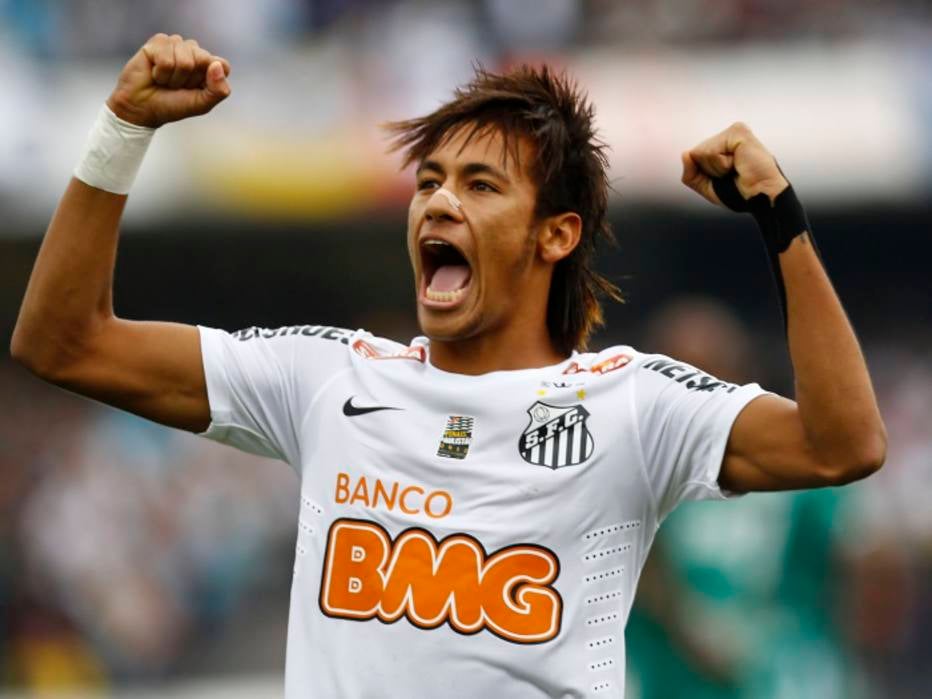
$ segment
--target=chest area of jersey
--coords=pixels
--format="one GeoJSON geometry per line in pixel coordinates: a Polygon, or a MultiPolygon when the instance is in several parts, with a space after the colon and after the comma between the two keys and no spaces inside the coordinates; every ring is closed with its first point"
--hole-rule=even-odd
{"type": "Polygon", "coordinates": [[[516,504],[571,491],[599,490],[625,479],[625,473],[635,469],[638,445],[631,418],[623,408],[625,401],[582,380],[536,381],[489,386],[487,391],[404,391],[396,385],[358,382],[352,376],[332,388],[318,402],[307,422],[304,473],[329,473],[333,493],[348,504],[411,511],[416,498],[428,517],[448,509],[451,514],[459,503],[479,507],[483,504],[516,504]]]}
{"type": "Polygon", "coordinates": [[[404,384],[362,380],[350,374],[320,397],[304,424],[302,456],[305,489],[335,517],[373,520],[393,536],[413,526],[428,526],[438,539],[466,531],[493,547],[520,540],[558,543],[570,539],[613,512],[639,519],[646,501],[635,422],[625,409],[624,392],[576,377],[495,384],[482,391],[408,389],[404,384]]]}
{"type": "Polygon", "coordinates": [[[424,629],[447,623],[459,633],[471,634],[483,629],[518,643],[537,643],[555,638],[561,625],[564,593],[573,580],[597,579],[585,566],[621,573],[622,561],[595,559],[602,548],[618,558],[630,552],[646,507],[633,421],[616,407],[618,396],[601,395],[578,380],[499,387],[486,396],[392,391],[348,381],[322,396],[307,424],[303,491],[320,506],[319,521],[328,528],[319,542],[321,561],[320,609],[329,617],[392,622],[403,617],[424,629]]]}

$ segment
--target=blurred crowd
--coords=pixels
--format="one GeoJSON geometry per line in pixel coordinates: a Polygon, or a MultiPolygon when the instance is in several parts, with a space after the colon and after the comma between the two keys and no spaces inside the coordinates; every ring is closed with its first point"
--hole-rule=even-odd
{"type": "MultiPolygon", "coordinates": [[[[753,699],[839,699],[910,698],[924,696],[929,686],[928,657],[932,649],[928,620],[932,611],[932,590],[924,583],[932,569],[932,512],[926,501],[932,478],[932,438],[928,416],[932,407],[932,368],[926,354],[897,338],[893,344],[870,344],[865,348],[889,434],[889,452],[885,468],[868,480],[843,488],[746,495],[726,504],[686,503],[664,522],[643,574],[627,633],[632,699],[753,699]]],[[[769,389],[792,396],[787,380],[760,360],[762,354],[738,319],[721,305],[706,299],[688,298],[671,303],[652,318],[643,342],[651,349],[677,357],[734,383],[760,382],[769,389]]]]}
{"type": "Polygon", "coordinates": [[[868,0],[647,0],[639,3],[608,0],[304,0],[164,0],[157,3],[137,0],[0,0],[0,18],[32,52],[54,58],[90,57],[131,54],[145,37],[158,31],[177,32],[202,37],[202,43],[238,52],[267,49],[270,43],[312,41],[330,31],[365,42],[387,35],[399,44],[389,56],[403,55],[405,48],[422,51],[426,47],[408,45],[412,37],[429,36],[434,31],[458,36],[459,41],[485,45],[488,50],[595,48],[601,45],[761,40],[786,38],[845,39],[911,26],[932,16],[929,3],[919,0],[876,1],[868,0]],[[400,25],[408,32],[390,31],[400,25]]]}
{"type": "MultiPolygon", "coordinates": [[[[185,671],[241,604],[264,610],[264,595],[275,594],[279,613],[267,620],[274,626],[280,647],[264,653],[278,659],[284,647],[283,628],[297,508],[297,475],[286,465],[257,459],[157,425],[39,383],[7,361],[0,364],[3,416],[0,425],[0,652],[0,685],[22,686],[37,690],[68,686],[105,687],[115,683],[149,682],[185,671]]],[[[235,654],[225,661],[235,665],[235,654]]]]}
{"type": "Polygon", "coordinates": [[[932,180],[932,88],[929,84],[932,7],[929,2],[721,0],[439,0],[33,0],[0,0],[0,69],[6,77],[0,108],[0,207],[12,211],[13,226],[0,227],[0,237],[22,235],[27,227],[43,226],[92,121],[122,65],[154,32],[178,33],[231,60],[233,95],[213,117],[162,130],[127,212],[128,221],[150,221],[184,211],[257,217],[333,219],[405,204],[409,190],[394,157],[385,157],[387,138],[379,123],[429,112],[472,77],[476,63],[496,71],[521,62],[546,62],[577,77],[597,106],[599,132],[613,153],[610,177],[624,182],[629,201],[683,205],[677,171],[680,150],[739,118],[751,124],[793,169],[795,186],[804,186],[810,201],[925,200],[924,186],[932,180]],[[883,172],[875,165],[882,162],[897,163],[883,172]]]}
{"type": "MultiPolygon", "coordinates": [[[[4,419],[0,426],[0,673],[0,684],[39,689],[60,686],[109,687],[213,671],[229,672],[237,657],[252,658],[255,669],[280,670],[297,511],[298,479],[288,466],[255,458],[180,432],[161,427],[42,384],[8,363],[0,365],[4,419]],[[217,667],[206,669],[199,659],[220,643],[225,648],[217,667]],[[236,632],[237,620],[251,613],[247,632],[236,632]]],[[[748,495],[728,503],[696,503],[679,508],[664,524],[642,580],[628,634],[631,698],[837,699],[919,697],[929,684],[928,659],[932,645],[932,591],[924,582],[932,571],[932,512],[925,501],[932,485],[932,366],[915,345],[868,343],[867,348],[889,434],[889,457],[883,470],[865,482],[841,489],[748,495]]],[[[766,355],[729,311],[709,299],[684,298],[659,311],[638,338],[612,338],[671,354],[732,381],[762,380],[766,387],[787,391],[780,369],[761,363],[766,355]]]]}

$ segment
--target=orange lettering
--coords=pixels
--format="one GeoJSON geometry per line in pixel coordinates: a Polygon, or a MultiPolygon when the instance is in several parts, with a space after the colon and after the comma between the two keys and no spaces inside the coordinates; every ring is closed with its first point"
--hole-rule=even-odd
{"type": "Polygon", "coordinates": [[[406,515],[417,515],[423,512],[432,519],[440,519],[449,515],[453,509],[453,497],[448,491],[438,490],[429,490],[419,485],[404,485],[396,481],[389,481],[390,485],[378,478],[373,479],[372,486],[366,476],[355,478],[347,473],[339,472],[336,479],[334,501],[339,504],[360,505],[370,509],[378,509],[382,508],[391,512],[397,507],[406,515]]]}
{"type": "Polygon", "coordinates": [[[338,503],[345,503],[349,496],[349,491],[348,487],[350,480],[350,478],[348,474],[341,472],[337,475],[336,491],[335,494],[335,501],[338,503]]]}
{"type": "Polygon", "coordinates": [[[452,497],[447,491],[433,491],[427,497],[424,504],[424,510],[427,515],[434,519],[439,519],[445,517],[451,512],[453,504],[452,497]],[[445,505],[443,510],[438,514],[434,514],[430,504],[432,500],[439,496],[445,500],[445,505]]]}
{"type": "Polygon", "coordinates": [[[501,636],[521,642],[543,641],[553,637],[560,624],[561,600],[557,592],[548,586],[557,576],[559,567],[556,556],[549,551],[538,547],[516,546],[500,550],[488,560],[482,581],[483,607],[491,627],[501,636]]]}
{"type": "Polygon", "coordinates": [[[369,506],[368,486],[365,477],[359,479],[354,490],[352,497],[350,500],[349,504],[353,505],[359,500],[361,500],[365,506],[369,506]]]}
{"type": "Polygon", "coordinates": [[[413,528],[404,531],[394,542],[379,524],[353,519],[338,519],[331,525],[321,582],[320,607],[328,616],[363,620],[377,618],[390,624],[403,617],[420,628],[435,628],[445,623],[463,634],[477,633],[484,628],[504,639],[518,643],[540,643],[553,639],[560,631],[563,599],[551,585],[559,573],[559,559],[546,548],[529,544],[507,546],[488,557],[480,542],[468,534],[455,534],[439,542],[425,529],[413,528]]]}
{"type": "Polygon", "coordinates": [[[320,598],[322,607],[326,613],[336,616],[367,619],[376,612],[383,590],[383,582],[379,571],[385,564],[391,545],[389,538],[381,528],[367,523],[350,520],[338,520],[330,527],[325,566],[327,572],[322,583],[320,598]]]}
{"type": "Polygon", "coordinates": [[[418,486],[408,486],[401,492],[400,503],[400,509],[407,514],[418,514],[420,510],[408,508],[406,504],[406,498],[409,492],[413,491],[423,495],[425,491],[424,489],[418,486]]]}
{"type": "Polygon", "coordinates": [[[439,626],[449,617],[452,626],[463,632],[475,632],[482,624],[479,577],[484,553],[473,542],[457,539],[444,541],[439,550],[433,537],[423,530],[409,530],[402,534],[395,543],[381,604],[385,619],[393,621],[403,615],[418,626],[432,628],[439,626]]]}
{"type": "Polygon", "coordinates": [[[381,480],[377,478],[376,483],[375,492],[372,505],[373,508],[377,508],[379,502],[380,492],[386,504],[386,508],[390,511],[394,508],[398,490],[398,482],[392,482],[391,494],[390,499],[386,492],[385,487],[381,480]]]}

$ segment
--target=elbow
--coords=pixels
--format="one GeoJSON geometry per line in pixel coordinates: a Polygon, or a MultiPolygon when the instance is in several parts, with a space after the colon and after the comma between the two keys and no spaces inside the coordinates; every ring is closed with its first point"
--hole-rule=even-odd
{"type": "Polygon", "coordinates": [[[72,390],[93,362],[99,344],[108,333],[114,319],[112,315],[107,316],[99,315],[76,322],[32,315],[20,315],[12,335],[9,350],[12,359],[38,378],[57,386],[72,390]]]}
{"type": "Polygon", "coordinates": [[[74,359],[77,354],[74,347],[67,349],[63,348],[61,343],[51,338],[41,338],[28,335],[16,328],[12,336],[9,349],[11,358],[35,376],[50,383],[59,384],[64,380],[64,371],[74,359]]]}
{"type": "Polygon", "coordinates": [[[13,361],[19,364],[34,374],[38,374],[42,368],[44,361],[41,356],[43,344],[35,331],[36,323],[30,321],[21,310],[10,339],[9,352],[13,361]]]}
{"type": "Polygon", "coordinates": [[[857,462],[859,466],[860,478],[866,477],[880,470],[885,462],[887,453],[887,435],[885,426],[882,420],[878,418],[876,426],[870,431],[868,436],[860,445],[857,462]]]}
{"type": "Polygon", "coordinates": [[[11,358],[17,363],[23,366],[32,373],[36,373],[36,355],[30,344],[24,337],[18,325],[14,330],[10,343],[9,350],[11,358]]]}
{"type": "Polygon", "coordinates": [[[859,439],[856,444],[852,444],[847,454],[834,458],[823,468],[826,485],[839,486],[861,480],[879,471],[885,462],[887,450],[887,438],[885,429],[882,423],[876,431],[859,439]]]}
{"type": "Polygon", "coordinates": [[[9,349],[11,358],[35,376],[49,380],[54,372],[54,364],[49,358],[47,353],[42,352],[35,342],[31,342],[20,333],[15,330],[11,340],[9,349]]]}

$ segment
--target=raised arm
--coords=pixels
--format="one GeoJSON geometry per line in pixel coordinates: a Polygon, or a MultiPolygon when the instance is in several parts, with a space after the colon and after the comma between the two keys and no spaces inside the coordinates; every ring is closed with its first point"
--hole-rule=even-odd
{"type": "Polygon", "coordinates": [[[78,170],[79,177],[71,180],[52,219],[35,262],[11,342],[11,356],[41,378],[75,392],[171,426],[199,432],[207,428],[210,417],[197,328],[173,323],[128,321],[113,315],[112,284],[120,221],[132,175],[143,150],[148,131],[170,122],[205,113],[228,95],[228,63],[200,48],[196,42],[162,34],[152,37],[126,65],[106,105],[112,113],[100,115],[95,145],[78,170]],[[109,136],[103,138],[98,129],[109,129],[109,136]]]}
{"type": "MultiPolygon", "coordinates": [[[[795,401],[767,395],[752,401],[737,417],[731,432],[719,479],[721,487],[737,492],[793,489],[843,484],[864,477],[880,468],[885,458],[886,435],[865,361],[856,337],[813,244],[809,230],[792,228],[784,231],[784,242],[772,250],[784,286],[788,344],[795,377],[795,401]]],[[[788,194],[781,200],[785,205],[793,195],[774,158],[744,124],[737,124],[683,154],[683,182],[713,203],[723,204],[711,178],[732,177],[744,201],[763,193],[772,210],[779,194],[788,194]]],[[[795,219],[791,208],[789,214],[763,211],[763,219],[784,224],[804,218],[799,208],[795,219]]]]}

